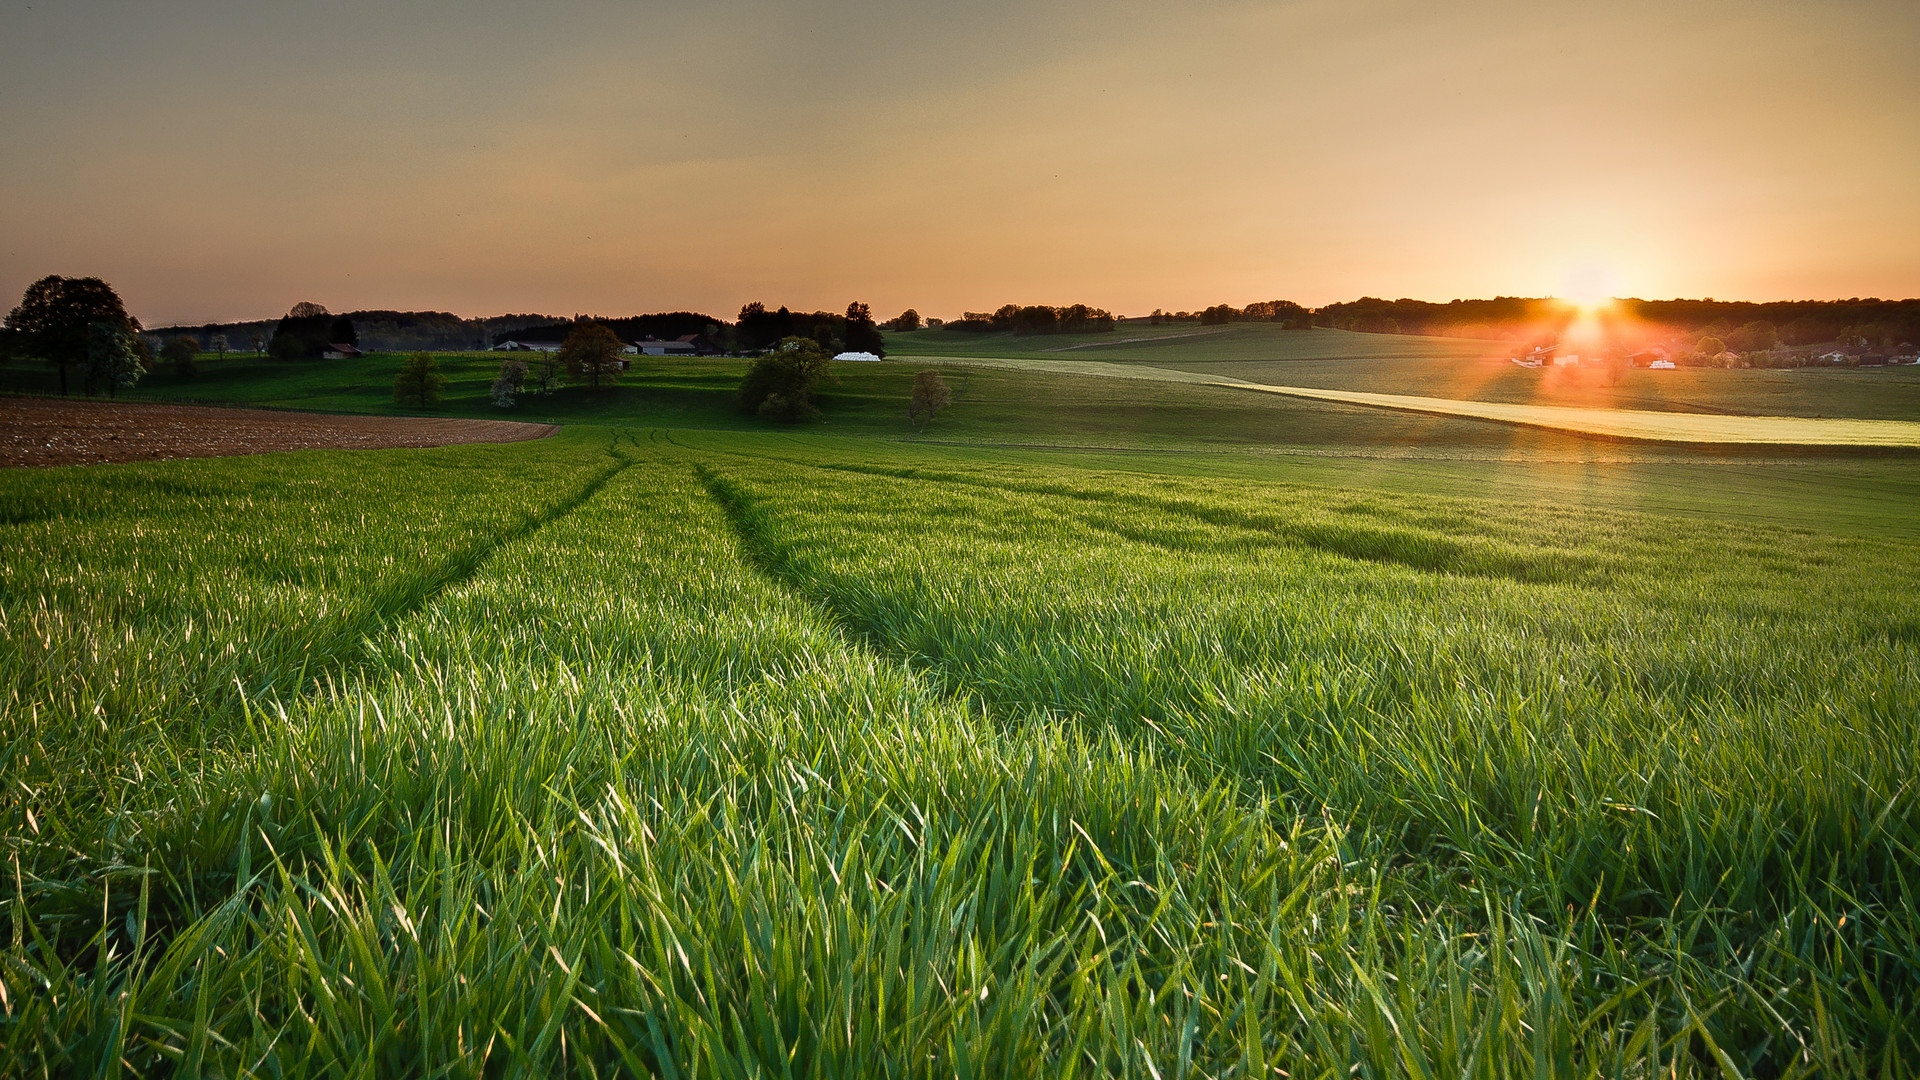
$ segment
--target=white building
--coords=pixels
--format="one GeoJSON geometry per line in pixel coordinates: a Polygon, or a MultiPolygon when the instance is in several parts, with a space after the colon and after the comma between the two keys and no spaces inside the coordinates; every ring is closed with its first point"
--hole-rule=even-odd
{"type": "Polygon", "coordinates": [[[870,352],[860,351],[850,351],[834,355],[833,360],[837,362],[880,362],[883,358],[870,352]]]}

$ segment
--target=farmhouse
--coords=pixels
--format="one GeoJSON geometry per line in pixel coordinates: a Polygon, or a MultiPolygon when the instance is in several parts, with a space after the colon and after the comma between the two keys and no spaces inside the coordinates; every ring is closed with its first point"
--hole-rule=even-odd
{"type": "Polygon", "coordinates": [[[687,334],[671,340],[663,340],[648,336],[632,344],[640,354],[656,356],[709,356],[718,355],[720,351],[708,338],[699,334],[687,334]]]}
{"type": "Polygon", "coordinates": [[[559,351],[561,347],[560,343],[556,341],[531,341],[507,340],[493,346],[490,351],[534,351],[550,353],[559,351]]]}
{"type": "Polygon", "coordinates": [[[1647,366],[1651,370],[1672,370],[1676,369],[1676,365],[1673,361],[1664,359],[1650,361],[1647,366]]]}
{"type": "Polygon", "coordinates": [[[698,350],[694,340],[695,335],[686,335],[673,340],[661,340],[650,336],[644,337],[634,344],[640,354],[651,356],[687,356],[698,355],[698,350]]]}
{"type": "Polygon", "coordinates": [[[1547,358],[1561,346],[1558,345],[1537,347],[1520,356],[1510,358],[1512,362],[1519,366],[1529,368],[1537,368],[1542,367],[1547,358]]]}
{"type": "Polygon", "coordinates": [[[321,354],[326,359],[336,359],[357,358],[363,355],[362,351],[353,345],[341,343],[328,344],[321,354]]]}

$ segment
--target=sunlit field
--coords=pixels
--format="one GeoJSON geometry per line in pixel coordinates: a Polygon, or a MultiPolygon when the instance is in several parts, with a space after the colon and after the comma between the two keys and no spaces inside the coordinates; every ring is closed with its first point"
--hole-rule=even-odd
{"type": "Polygon", "coordinates": [[[1905,1075],[1920,1054],[1915,744],[1920,744],[1920,543],[1895,505],[1845,531],[1799,496],[1800,466],[1713,464],[1752,512],[1646,512],[1620,488],[1512,484],[1495,489],[1439,463],[1373,475],[1357,464],[966,448],[757,432],[572,427],[544,442],[417,451],[324,452],[1,474],[0,610],[7,947],[1,1073],[292,1074],[1419,1076],[1458,1075],[1905,1075]]]}

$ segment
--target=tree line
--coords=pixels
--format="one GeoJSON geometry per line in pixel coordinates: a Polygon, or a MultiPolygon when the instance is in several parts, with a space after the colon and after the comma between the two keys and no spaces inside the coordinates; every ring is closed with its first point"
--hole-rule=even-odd
{"type": "Polygon", "coordinates": [[[843,313],[792,311],[784,305],[770,312],[762,302],[756,301],[744,305],[733,328],[737,352],[760,352],[792,338],[806,339],[830,355],[845,351],[869,352],[879,356],[885,356],[883,336],[867,305],[858,301],[849,304],[843,313]]]}
{"type": "MultiPolygon", "coordinates": [[[[1699,335],[1714,327],[1720,337],[1733,330],[1765,323],[1780,344],[1799,346],[1857,338],[1875,346],[1920,340],[1920,299],[1898,300],[1866,299],[1760,302],[1701,299],[1647,300],[1627,297],[1612,303],[1615,316],[1665,328],[1674,333],[1699,335]]],[[[1576,315],[1566,302],[1552,298],[1497,297],[1489,300],[1455,300],[1444,304],[1408,299],[1388,300],[1366,296],[1357,300],[1326,305],[1312,311],[1313,325],[1362,332],[1514,339],[1538,332],[1543,327],[1565,327],[1576,315]]]]}
{"type": "Polygon", "coordinates": [[[1097,333],[1114,329],[1116,320],[1110,311],[1083,304],[1064,306],[1006,304],[992,312],[964,312],[961,319],[945,323],[945,329],[976,333],[999,332],[1039,335],[1097,333]]]}

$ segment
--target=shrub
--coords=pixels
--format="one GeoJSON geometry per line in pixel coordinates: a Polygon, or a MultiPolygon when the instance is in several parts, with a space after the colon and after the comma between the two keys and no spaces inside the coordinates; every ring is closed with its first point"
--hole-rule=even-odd
{"type": "Polygon", "coordinates": [[[199,349],[197,341],[185,336],[175,336],[167,340],[161,348],[161,357],[170,364],[174,374],[183,378],[191,378],[196,374],[194,361],[199,349]]]}
{"type": "Polygon", "coordinates": [[[429,353],[422,351],[408,355],[394,381],[394,399],[396,403],[424,409],[439,401],[446,382],[445,377],[439,370],[435,357],[429,353]]]}
{"type": "Polygon", "coordinates": [[[515,406],[519,395],[523,392],[528,372],[527,363],[518,359],[510,358],[503,361],[490,389],[492,403],[497,407],[507,409],[515,406]]]}
{"type": "Polygon", "coordinates": [[[828,371],[829,358],[814,341],[789,336],[771,352],[755,360],[742,381],[739,402],[743,412],[766,419],[792,422],[818,415],[814,394],[828,371]]]}

